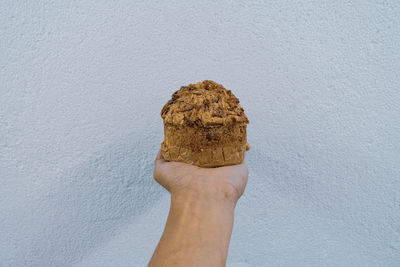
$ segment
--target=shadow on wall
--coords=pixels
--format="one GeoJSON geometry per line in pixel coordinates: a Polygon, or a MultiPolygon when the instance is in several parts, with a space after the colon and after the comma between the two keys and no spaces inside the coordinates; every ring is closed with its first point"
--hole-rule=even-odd
{"type": "Polygon", "coordinates": [[[66,265],[77,262],[88,253],[113,234],[120,225],[128,222],[144,212],[158,200],[165,191],[153,181],[153,162],[160,144],[156,138],[150,138],[145,133],[129,136],[122,142],[110,146],[99,152],[91,159],[60,179],[54,189],[42,199],[45,207],[43,211],[38,211],[32,221],[36,224],[43,222],[33,234],[32,241],[25,243],[30,247],[20,247],[19,255],[25,255],[25,259],[22,265],[28,264],[37,266],[60,265],[66,265]]]}
{"type": "Polygon", "coordinates": [[[314,192],[315,183],[314,179],[311,175],[307,175],[299,166],[291,166],[281,158],[277,158],[269,154],[268,149],[265,149],[253,146],[250,151],[246,153],[246,162],[249,168],[249,183],[246,190],[250,189],[253,184],[256,192],[262,188],[268,191],[268,193],[274,192],[282,195],[295,201],[299,201],[300,199],[309,200],[310,195],[314,192]]]}

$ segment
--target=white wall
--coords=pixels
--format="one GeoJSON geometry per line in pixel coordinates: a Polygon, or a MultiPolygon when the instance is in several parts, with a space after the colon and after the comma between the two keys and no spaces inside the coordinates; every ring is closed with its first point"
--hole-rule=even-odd
{"type": "Polygon", "coordinates": [[[145,266],[160,236],[169,206],[168,194],[152,180],[152,163],[163,136],[160,110],[172,93],[182,85],[207,79],[218,81],[238,96],[250,120],[248,140],[252,148],[246,156],[250,171],[248,187],[237,208],[228,266],[398,266],[400,257],[400,5],[397,1],[131,1],[1,1],[0,9],[0,266],[145,266]]]}

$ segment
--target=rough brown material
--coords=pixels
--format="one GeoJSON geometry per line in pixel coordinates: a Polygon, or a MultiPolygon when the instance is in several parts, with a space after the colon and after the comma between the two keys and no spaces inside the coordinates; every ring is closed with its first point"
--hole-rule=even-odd
{"type": "Polygon", "coordinates": [[[173,94],[171,99],[162,107],[161,116],[164,121],[164,140],[161,146],[162,154],[165,160],[184,162],[202,167],[214,167],[238,164],[244,160],[245,152],[249,147],[246,138],[246,126],[249,122],[237,98],[233,95],[231,91],[226,89],[221,85],[212,81],[205,80],[196,84],[191,84],[187,86],[183,86],[173,94]]]}

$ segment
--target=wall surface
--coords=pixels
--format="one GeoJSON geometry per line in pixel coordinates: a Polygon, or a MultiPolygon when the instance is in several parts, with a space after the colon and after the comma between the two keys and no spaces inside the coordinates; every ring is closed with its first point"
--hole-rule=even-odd
{"type": "Polygon", "coordinates": [[[152,180],[152,163],[163,137],[163,125],[159,114],[162,106],[181,85],[208,79],[220,82],[239,97],[249,119],[248,140],[252,148],[245,156],[250,173],[248,186],[236,209],[235,222],[227,266],[399,266],[400,260],[400,1],[149,1],[42,1],[0,1],[0,266],[145,266],[161,234],[169,206],[169,195],[152,180]]]}

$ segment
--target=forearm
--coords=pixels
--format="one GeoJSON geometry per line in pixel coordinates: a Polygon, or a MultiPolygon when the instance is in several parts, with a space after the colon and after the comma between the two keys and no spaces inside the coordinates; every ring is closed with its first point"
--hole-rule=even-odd
{"type": "Polygon", "coordinates": [[[223,193],[217,194],[208,192],[189,191],[171,194],[171,206],[165,229],[161,239],[148,266],[225,266],[229,243],[233,225],[235,202],[230,197],[223,193]]]}

